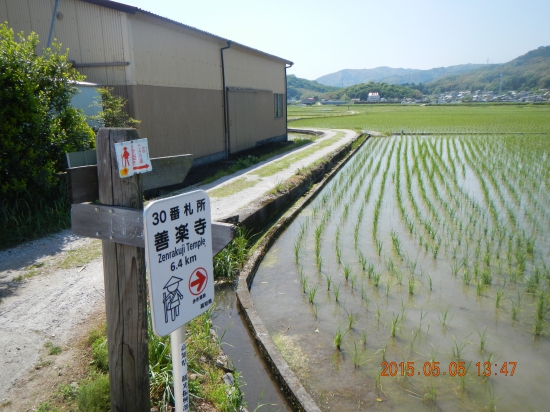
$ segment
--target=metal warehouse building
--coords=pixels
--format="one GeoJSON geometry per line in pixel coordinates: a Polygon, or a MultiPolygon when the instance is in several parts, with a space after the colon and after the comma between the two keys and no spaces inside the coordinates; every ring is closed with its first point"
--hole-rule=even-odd
{"type": "Polygon", "coordinates": [[[229,155],[265,142],[286,140],[286,70],[292,62],[234,42],[125,4],[104,0],[1,0],[0,5],[0,21],[6,21],[15,32],[35,32],[39,34],[42,46],[46,46],[52,26],[52,37],[69,49],[69,58],[80,72],[87,76],[86,81],[114,87],[115,93],[127,98],[130,115],[142,121],[138,128],[141,137],[148,138],[151,157],[157,157],[188,153],[193,154],[197,165],[225,158],[229,155]]]}

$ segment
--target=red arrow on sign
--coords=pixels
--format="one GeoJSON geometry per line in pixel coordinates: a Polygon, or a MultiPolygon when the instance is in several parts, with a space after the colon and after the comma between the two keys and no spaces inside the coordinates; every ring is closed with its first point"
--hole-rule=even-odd
{"type": "Polygon", "coordinates": [[[206,271],[202,268],[197,268],[192,274],[189,281],[189,288],[190,292],[194,295],[199,295],[204,289],[208,280],[206,275],[206,271]],[[196,288],[196,291],[192,290],[196,288]]]}
{"type": "Polygon", "coordinates": [[[147,164],[140,166],[134,166],[133,169],[136,170],[145,169],[149,168],[149,165],[147,164]]]}

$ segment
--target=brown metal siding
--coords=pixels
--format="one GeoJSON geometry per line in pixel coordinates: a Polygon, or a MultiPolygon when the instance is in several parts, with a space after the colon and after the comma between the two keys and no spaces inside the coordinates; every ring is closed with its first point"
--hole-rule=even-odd
{"type": "Polygon", "coordinates": [[[229,91],[228,98],[230,133],[230,146],[231,154],[254,146],[261,141],[286,134],[286,123],[285,118],[274,118],[274,98],[273,93],[260,91],[253,92],[229,91]]]}
{"type": "Polygon", "coordinates": [[[140,136],[149,139],[149,148],[152,157],[157,157],[191,153],[196,158],[223,151],[225,147],[223,127],[222,92],[213,90],[176,88],[142,85],[128,86],[130,97],[134,99],[136,110],[135,116],[142,122],[138,127],[140,136]]]}

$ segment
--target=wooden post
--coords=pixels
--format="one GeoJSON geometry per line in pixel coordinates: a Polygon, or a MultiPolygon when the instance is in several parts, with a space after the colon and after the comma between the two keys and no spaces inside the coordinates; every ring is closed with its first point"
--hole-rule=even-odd
{"type": "MultiPolygon", "coordinates": [[[[108,240],[102,241],[107,323],[111,411],[116,412],[150,412],[148,364],[146,280],[145,252],[143,248],[116,243],[108,240]]],[[[104,128],[99,131],[97,137],[97,164],[99,195],[99,202],[104,205],[120,206],[142,210],[143,204],[140,174],[124,179],[119,178],[114,143],[139,139],[137,131],[133,129],[113,128],[104,128]]]]}

